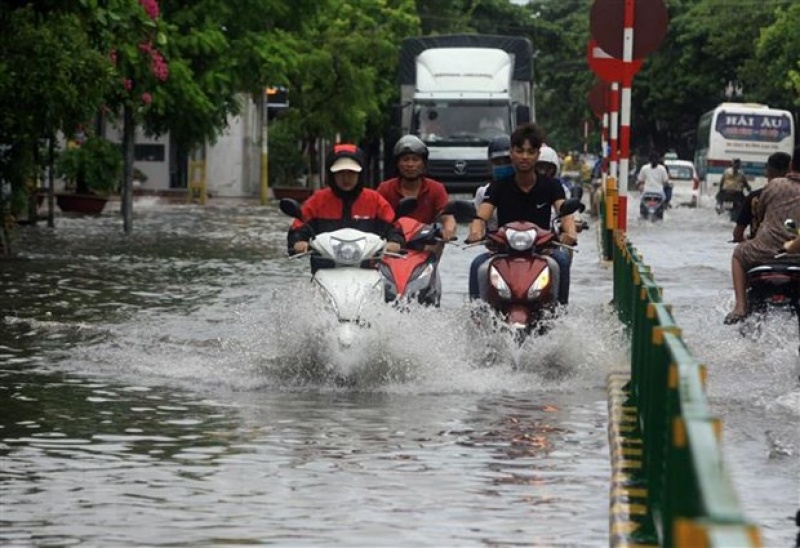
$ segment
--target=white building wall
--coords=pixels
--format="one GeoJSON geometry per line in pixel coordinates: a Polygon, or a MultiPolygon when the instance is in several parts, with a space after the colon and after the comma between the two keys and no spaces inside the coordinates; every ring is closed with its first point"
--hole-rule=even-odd
{"type": "Polygon", "coordinates": [[[242,115],[228,118],[228,128],[220,135],[215,144],[206,146],[206,180],[208,192],[213,196],[228,197],[245,197],[258,195],[260,182],[260,151],[258,147],[259,137],[259,128],[257,110],[252,102],[248,98],[242,97],[243,104],[242,115]]]}

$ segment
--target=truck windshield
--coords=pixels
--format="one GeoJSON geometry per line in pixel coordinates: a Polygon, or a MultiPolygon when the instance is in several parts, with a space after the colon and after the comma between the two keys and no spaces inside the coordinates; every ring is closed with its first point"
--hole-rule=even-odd
{"type": "Polygon", "coordinates": [[[415,104],[411,131],[427,143],[439,145],[487,144],[490,139],[497,134],[510,134],[510,110],[508,104],[478,103],[458,102],[460,103],[435,103],[415,104]]]}

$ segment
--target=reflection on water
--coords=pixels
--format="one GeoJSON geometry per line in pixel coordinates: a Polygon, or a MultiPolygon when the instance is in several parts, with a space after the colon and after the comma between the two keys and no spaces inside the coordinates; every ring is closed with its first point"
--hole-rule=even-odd
{"type": "Polygon", "coordinates": [[[369,310],[370,330],[356,347],[341,352],[331,339],[331,320],[309,289],[307,265],[284,259],[287,221],[274,208],[173,206],[137,202],[134,234],[125,237],[115,213],[93,218],[58,218],[57,229],[26,228],[15,243],[20,257],[0,264],[0,377],[0,454],[3,458],[0,543],[20,545],[204,545],[249,544],[472,545],[498,544],[595,546],[607,542],[608,457],[606,447],[605,375],[624,355],[623,333],[604,305],[610,293],[610,278],[590,252],[576,258],[576,279],[593,279],[593,288],[576,287],[572,314],[556,323],[547,338],[530,339],[521,350],[505,336],[481,332],[467,319],[466,274],[473,252],[448,247],[442,266],[445,290],[442,309],[418,309],[406,314],[377,304],[369,310]],[[352,382],[335,382],[343,371],[352,382]]]}

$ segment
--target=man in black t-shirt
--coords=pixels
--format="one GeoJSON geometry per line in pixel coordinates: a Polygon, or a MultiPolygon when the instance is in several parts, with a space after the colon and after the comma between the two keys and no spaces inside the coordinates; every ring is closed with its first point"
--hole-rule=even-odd
{"type": "MultiPolygon", "coordinates": [[[[478,241],[485,237],[486,222],[496,210],[499,226],[515,221],[530,221],[547,230],[551,224],[551,207],[558,211],[565,200],[565,194],[562,186],[558,181],[538,173],[535,167],[539,157],[539,150],[543,142],[543,132],[536,124],[530,123],[519,126],[511,136],[511,159],[515,174],[513,179],[508,181],[496,181],[490,184],[484,195],[484,200],[478,209],[476,219],[471,223],[467,242],[478,241]]],[[[560,267],[558,303],[564,304],[568,303],[570,256],[563,248],[554,248],[551,255],[560,267]]],[[[560,241],[567,245],[574,245],[577,241],[577,233],[573,216],[569,215],[562,219],[562,231],[560,241]]],[[[484,262],[488,257],[478,256],[476,260],[482,258],[484,262]]],[[[473,262],[472,268],[479,268],[473,262]]],[[[480,295],[470,295],[474,298],[480,295]]]]}

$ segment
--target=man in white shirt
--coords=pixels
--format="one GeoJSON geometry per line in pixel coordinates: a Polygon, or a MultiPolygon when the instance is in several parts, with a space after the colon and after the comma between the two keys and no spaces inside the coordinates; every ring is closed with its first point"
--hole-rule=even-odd
{"type": "Polygon", "coordinates": [[[665,166],[659,163],[658,153],[652,152],[649,157],[649,164],[644,165],[640,170],[637,180],[639,191],[645,193],[656,193],[661,194],[664,199],[665,197],[664,187],[669,183],[669,176],[665,166]]]}

